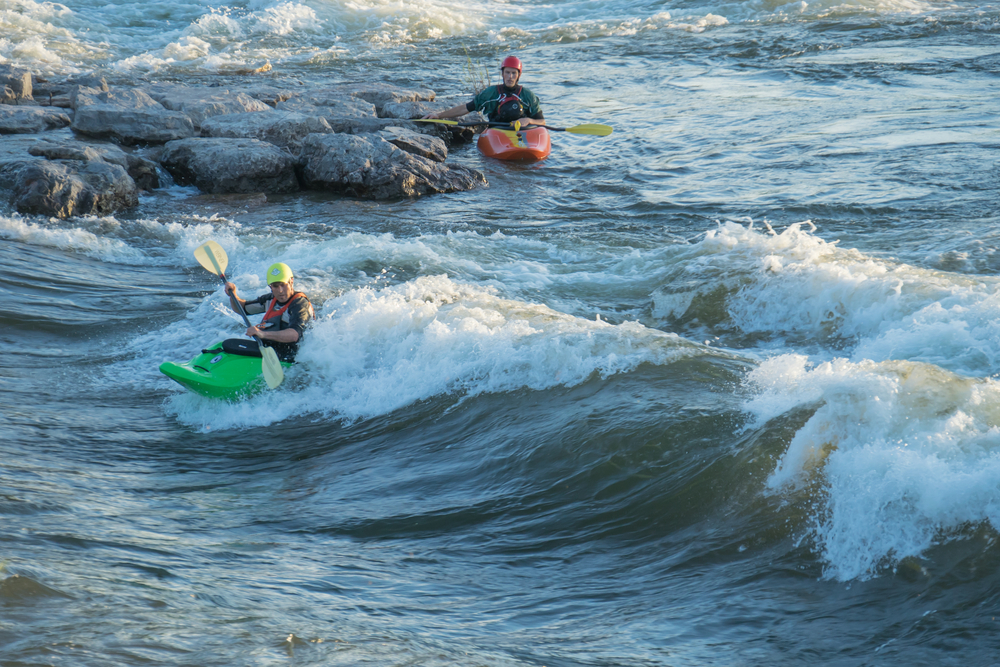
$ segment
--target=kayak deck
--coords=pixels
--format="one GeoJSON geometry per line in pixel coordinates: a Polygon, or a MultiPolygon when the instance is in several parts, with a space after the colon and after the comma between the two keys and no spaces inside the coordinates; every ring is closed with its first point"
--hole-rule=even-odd
{"type": "Polygon", "coordinates": [[[478,148],[485,156],[503,160],[541,160],[548,156],[551,150],[551,144],[549,132],[543,127],[536,127],[517,131],[489,128],[480,134],[477,143],[478,148]]]}
{"type": "MultiPolygon", "coordinates": [[[[264,390],[267,386],[262,374],[262,360],[258,351],[252,350],[253,341],[228,340],[215,343],[190,361],[181,363],[163,362],[158,369],[165,375],[193,392],[206,397],[237,401],[254,395],[264,390]]],[[[288,368],[292,364],[282,361],[282,367],[288,368]]]]}

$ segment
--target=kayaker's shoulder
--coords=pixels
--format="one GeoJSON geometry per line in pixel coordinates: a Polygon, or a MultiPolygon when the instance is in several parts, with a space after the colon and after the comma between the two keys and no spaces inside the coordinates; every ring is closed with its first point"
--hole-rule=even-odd
{"type": "Polygon", "coordinates": [[[493,99],[499,95],[499,91],[498,86],[492,85],[485,88],[474,96],[474,101],[478,103],[492,99],[493,99]]]}
{"type": "Polygon", "coordinates": [[[295,318],[304,322],[315,319],[315,312],[310,300],[306,294],[300,292],[295,294],[291,300],[289,307],[290,314],[295,318]]]}

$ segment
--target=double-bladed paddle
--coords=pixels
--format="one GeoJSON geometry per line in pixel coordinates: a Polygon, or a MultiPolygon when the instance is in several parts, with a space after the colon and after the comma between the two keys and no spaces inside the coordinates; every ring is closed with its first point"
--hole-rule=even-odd
{"type": "MultiPolygon", "coordinates": [[[[220,277],[224,284],[228,281],[224,272],[228,264],[228,258],[222,247],[214,241],[210,240],[200,246],[194,251],[194,255],[197,260],[206,270],[220,277]]],[[[274,349],[264,345],[259,337],[255,336],[262,358],[262,373],[269,388],[273,389],[279,386],[284,378],[284,372],[276,353],[274,349]]],[[[247,327],[252,327],[241,303],[233,297],[232,301],[236,304],[247,327]]]]}
{"type": "MultiPolygon", "coordinates": [[[[582,124],[567,128],[550,127],[546,125],[533,127],[543,127],[550,131],[562,131],[577,134],[600,136],[607,136],[612,133],[613,128],[607,125],[599,124],[582,124]]],[[[487,126],[507,129],[511,129],[511,123],[489,122],[461,122],[444,119],[416,119],[415,122],[430,122],[462,127],[468,127],[487,126]]]]}

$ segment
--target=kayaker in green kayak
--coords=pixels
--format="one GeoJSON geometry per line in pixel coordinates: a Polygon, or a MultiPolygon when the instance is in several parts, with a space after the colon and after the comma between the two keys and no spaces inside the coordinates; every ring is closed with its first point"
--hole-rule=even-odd
{"type": "Polygon", "coordinates": [[[225,292],[230,295],[230,305],[234,312],[239,312],[238,304],[242,305],[248,315],[264,313],[264,318],[259,325],[249,327],[246,331],[247,336],[256,336],[266,345],[274,348],[280,360],[288,362],[293,362],[306,327],[315,316],[313,308],[307,296],[294,290],[294,276],[290,267],[283,263],[275,263],[269,267],[266,276],[270,291],[249,302],[238,297],[235,285],[231,282],[225,282],[225,292]]]}
{"type": "Polygon", "coordinates": [[[522,63],[517,57],[508,56],[501,64],[503,84],[486,88],[471,101],[443,111],[426,115],[423,119],[446,119],[459,117],[475,111],[483,112],[489,121],[502,123],[519,121],[522,128],[531,125],[546,125],[538,97],[529,90],[518,84],[522,71],[522,63]]]}

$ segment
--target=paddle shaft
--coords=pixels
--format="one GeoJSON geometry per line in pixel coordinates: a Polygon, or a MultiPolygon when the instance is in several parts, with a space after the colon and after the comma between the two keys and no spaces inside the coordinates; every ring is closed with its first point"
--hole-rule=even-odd
{"type": "MultiPolygon", "coordinates": [[[[244,322],[248,329],[252,326],[250,322],[243,306],[234,294],[229,294],[231,301],[237,306],[244,322]]],[[[228,282],[224,273],[220,272],[219,275],[224,285],[228,282]]],[[[263,347],[263,342],[257,335],[252,337],[257,341],[259,346],[263,347]]]]}
{"type": "MultiPolygon", "coordinates": [[[[531,124],[516,131],[525,131],[532,128],[543,127],[548,130],[552,131],[601,136],[607,136],[613,131],[610,126],[595,124],[584,124],[566,128],[554,127],[546,125],[537,125],[531,124]]],[[[446,119],[416,119],[415,122],[435,122],[460,127],[483,127],[504,128],[513,132],[512,123],[505,123],[492,121],[474,122],[462,122],[446,119]]]]}
{"type": "MultiPolygon", "coordinates": [[[[513,123],[497,122],[493,121],[473,122],[463,122],[453,121],[447,123],[460,127],[480,127],[485,126],[503,128],[513,130],[513,123]]],[[[519,131],[523,131],[527,129],[541,127],[558,131],[564,131],[564,128],[553,128],[542,125],[523,126],[519,131]]],[[[443,120],[447,121],[447,119],[418,119],[421,120],[433,122],[437,120],[443,120]]]]}

